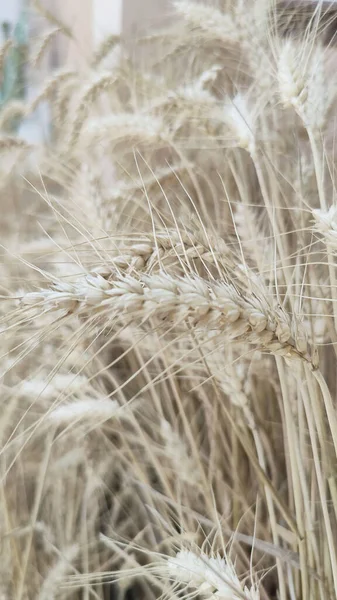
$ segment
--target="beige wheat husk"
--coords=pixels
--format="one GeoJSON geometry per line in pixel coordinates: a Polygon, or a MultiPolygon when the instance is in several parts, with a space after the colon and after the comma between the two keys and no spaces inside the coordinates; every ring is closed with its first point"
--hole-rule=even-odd
{"type": "MultiPolygon", "coordinates": [[[[64,65],[45,79],[30,103],[10,102],[0,112],[1,267],[0,312],[1,353],[0,480],[0,597],[5,599],[140,599],[201,597],[207,600],[337,599],[337,420],[336,401],[337,283],[336,270],[337,224],[334,157],[336,91],[335,50],[322,44],[323,3],[319,4],[308,27],[289,38],[280,36],[277,19],[296,18],[296,13],[279,15],[274,0],[206,2],[176,0],[172,5],[173,28],[136,42],[137,51],[111,35],[94,51],[91,62],[78,72],[64,65]],[[11,132],[12,118],[28,118],[42,102],[48,102],[54,127],[51,142],[32,145],[11,132]]],[[[46,34],[37,40],[29,68],[45,57],[56,33],[69,34],[66,27],[36,4],[46,21],[46,34]]],[[[2,66],[10,41],[0,50],[2,66]]]]}

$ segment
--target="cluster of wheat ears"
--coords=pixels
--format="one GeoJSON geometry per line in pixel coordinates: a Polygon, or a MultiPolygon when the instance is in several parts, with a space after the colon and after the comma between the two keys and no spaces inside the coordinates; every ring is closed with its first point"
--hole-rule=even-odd
{"type": "MultiPolygon", "coordinates": [[[[327,25],[326,3],[316,2],[304,26],[291,27],[298,15],[270,0],[173,1],[173,26],[128,45],[110,35],[80,71],[62,67],[43,83],[36,96],[26,101],[11,100],[0,111],[1,276],[0,281],[1,389],[0,442],[0,600],[142,600],[194,598],[209,600],[330,600],[337,597],[337,212],[335,159],[336,51],[323,35],[327,25]],[[43,102],[52,118],[52,138],[45,143],[30,144],[13,131],[13,123],[25,122],[43,102]]],[[[72,36],[50,13],[35,15],[46,22],[46,34],[33,42],[27,70],[36,79],[55,36],[72,36]]],[[[9,39],[0,51],[0,71],[13,42],[9,39]]]]}

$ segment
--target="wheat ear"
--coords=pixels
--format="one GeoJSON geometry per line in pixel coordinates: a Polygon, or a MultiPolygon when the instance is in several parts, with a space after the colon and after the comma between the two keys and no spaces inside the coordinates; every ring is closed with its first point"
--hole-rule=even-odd
{"type": "Polygon", "coordinates": [[[50,311],[63,309],[68,313],[77,312],[100,318],[108,323],[121,317],[128,323],[136,321],[141,324],[151,318],[156,318],[161,325],[179,323],[187,319],[194,328],[225,334],[231,339],[255,344],[269,352],[287,357],[301,357],[316,366],[316,358],[308,354],[306,336],[298,327],[292,332],[293,325],[285,313],[269,304],[264,296],[251,295],[245,296],[235,289],[234,285],[223,282],[206,281],[199,277],[173,277],[167,274],[130,276],[116,274],[115,279],[107,280],[99,275],[88,275],[72,284],[60,282],[55,284],[51,288],[25,294],[21,298],[21,304],[33,309],[31,319],[34,315],[34,310],[50,311]]]}
{"type": "Polygon", "coordinates": [[[231,561],[227,558],[221,558],[219,554],[209,556],[203,552],[197,554],[189,550],[182,549],[174,557],[167,559],[167,571],[170,579],[174,579],[177,583],[183,584],[196,590],[208,599],[217,598],[224,600],[259,600],[260,595],[256,585],[249,587],[241,582],[231,561]]]}
{"type": "Polygon", "coordinates": [[[202,236],[183,231],[168,230],[164,231],[157,231],[155,235],[151,234],[139,236],[132,236],[129,243],[119,244],[115,250],[109,251],[109,265],[95,267],[92,271],[106,277],[111,275],[112,270],[117,268],[129,272],[136,271],[151,272],[156,268],[161,269],[163,265],[171,264],[172,268],[175,264],[180,270],[191,260],[199,259],[203,263],[219,265],[225,269],[231,264],[231,254],[229,248],[221,238],[212,237],[212,246],[202,236]]]}

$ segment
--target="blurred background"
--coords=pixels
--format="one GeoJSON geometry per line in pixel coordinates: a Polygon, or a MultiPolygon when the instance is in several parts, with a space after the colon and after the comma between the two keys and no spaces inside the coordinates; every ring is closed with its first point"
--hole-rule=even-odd
{"type": "MultiPolygon", "coordinates": [[[[2,49],[7,40],[13,39],[14,43],[6,55],[3,75],[0,84],[0,107],[10,100],[16,99],[28,101],[35,96],[40,83],[50,73],[61,67],[78,68],[85,64],[93,49],[109,34],[121,35],[126,40],[133,40],[137,35],[164,23],[170,9],[170,0],[0,0],[0,45],[2,49]],[[48,31],[46,20],[52,37],[46,57],[40,62],[38,75],[26,59],[30,53],[30,47],[48,31]],[[69,37],[57,30],[60,25],[69,27],[69,37]]],[[[19,134],[29,142],[36,142],[49,137],[51,124],[48,112],[48,104],[42,102],[34,113],[19,126],[19,134]]]]}
{"type": "MultiPolygon", "coordinates": [[[[86,65],[93,50],[110,34],[120,35],[131,48],[138,35],[154,31],[167,22],[171,11],[171,0],[0,0],[0,48],[4,48],[6,41],[12,40],[10,49],[0,53],[0,62],[4,64],[3,74],[0,80],[0,108],[10,100],[29,101],[37,95],[43,81],[59,68],[78,69],[86,65]],[[39,40],[44,40],[49,33],[48,52],[41,52],[42,59],[38,60],[38,70],[29,58],[33,55],[35,46],[39,47],[39,40]]],[[[303,29],[307,25],[315,10],[320,10],[324,16],[323,21],[326,41],[329,45],[336,40],[336,22],[337,0],[275,0],[284,32],[288,34],[290,29],[303,29]]],[[[17,133],[30,143],[50,139],[51,125],[48,102],[43,100],[25,121],[17,122],[17,133]]]]}

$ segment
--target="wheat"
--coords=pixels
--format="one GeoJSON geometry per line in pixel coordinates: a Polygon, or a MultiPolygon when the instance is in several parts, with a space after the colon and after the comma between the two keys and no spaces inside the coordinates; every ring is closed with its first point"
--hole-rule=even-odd
{"type": "Polygon", "coordinates": [[[178,473],[181,480],[191,485],[195,486],[201,483],[201,477],[198,471],[198,465],[196,465],[194,460],[189,455],[187,445],[166,419],[162,419],[160,426],[160,430],[164,445],[163,457],[167,458],[170,460],[174,474],[178,473]]]}
{"type": "Polygon", "coordinates": [[[259,345],[273,353],[285,356],[305,356],[308,360],[306,336],[298,330],[292,338],[291,323],[284,313],[268,305],[267,298],[255,296],[246,298],[236,291],[232,284],[207,282],[200,278],[185,277],[175,278],[165,274],[160,275],[126,276],[117,277],[113,280],[107,280],[99,275],[89,275],[76,284],[56,283],[52,288],[26,294],[21,297],[22,304],[44,310],[63,310],[67,312],[88,312],[93,315],[101,315],[108,323],[122,311],[125,319],[130,322],[135,318],[140,321],[158,316],[161,323],[169,322],[178,323],[182,319],[187,319],[194,327],[219,331],[228,335],[230,339],[241,339],[259,345]]]}
{"type": "Polygon", "coordinates": [[[155,235],[140,236],[137,241],[133,235],[129,244],[117,243],[117,249],[109,251],[109,263],[105,266],[97,266],[92,272],[108,277],[114,269],[126,270],[130,272],[135,271],[153,272],[154,269],[170,265],[173,269],[175,265],[177,269],[183,270],[183,264],[189,264],[193,259],[214,265],[221,265],[224,271],[232,261],[230,249],[220,237],[216,239],[208,234],[208,239],[202,239],[206,237],[185,231],[168,230],[163,232],[157,231],[155,235]]]}
{"type": "Polygon", "coordinates": [[[232,103],[225,107],[224,116],[224,120],[235,135],[235,143],[237,146],[246,150],[252,155],[256,152],[256,140],[255,129],[256,127],[252,120],[251,113],[248,108],[246,99],[242,95],[237,95],[234,99],[232,103]]]}
{"type": "Polygon", "coordinates": [[[71,130],[69,140],[69,147],[72,148],[76,143],[79,137],[88,112],[92,104],[101,92],[116,84],[116,76],[108,71],[104,71],[94,76],[92,80],[81,90],[75,111],[73,122],[71,124],[71,130]]]}
{"type": "MultiPolygon", "coordinates": [[[[54,598],[187,598],[267,600],[332,600],[337,590],[337,488],[335,478],[337,447],[336,389],[337,297],[336,257],[337,239],[335,151],[335,48],[322,45],[333,24],[323,2],[307,4],[308,18],[292,32],[296,11],[282,8],[282,21],[289,19],[289,35],[279,29],[279,3],[267,0],[215,2],[176,0],[168,28],[138,41],[109,34],[78,71],[62,66],[43,81],[35,97],[24,101],[14,98],[0,108],[1,196],[0,334],[1,338],[0,509],[1,593],[14,600],[54,598]],[[23,137],[40,102],[51,112],[52,137],[31,146],[23,137]],[[20,136],[13,132],[20,121],[20,136]]],[[[55,35],[71,34],[54,15],[39,7],[51,25],[36,41],[27,81],[55,35]]],[[[8,77],[7,53],[15,43],[10,39],[0,50],[0,71],[8,77]]]]}
{"type": "Polygon", "coordinates": [[[177,582],[187,584],[188,586],[196,589],[208,598],[218,598],[222,600],[237,600],[242,597],[248,600],[258,600],[260,596],[257,588],[253,585],[250,589],[241,583],[235,571],[233,564],[227,559],[222,558],[218,555],[212,556],[208,556],[203,552],[199,556],[193,552],[188,550],[180,550],[175,557],[168,559],[167,564],[169,575],[174,578],[177,582]]]}
{"type": "Polygon", "coordinates": [[[120,41],[120,36],[115,34],[111,34],[106,37],[95,51],[92,62],[92,67],[94,68],[99,66],[101,62],[105,59],[111,50],[115,48],[115,47],[120,41]]]}
{"type": "Polygon", "coordinates": [[[177,11],[185,20],[191,28],[201,32],[208,36],[217,38],[224,42],[235,41],[237,31],[234,22],[228,14],[224,14],[215,8],[199,3],[188,0],[178,0],[174,2],[174,6],[177,11]]]}
{"type": "Polygon", "coordinates": [[[294,42],[288,40],[283,46],[280,52],[278,64],[278,75],[280,95],[285,106],[292,106],[300,116],[306,126],[318,132],[322,130],[325,126],[328,110],[332,100],[331,92],[332,92],[325,75],[325,55],[322,49],[318,47],[312,50],[308,60],[305,55],[301,56],[303,49],[298,47],[294,42]]]}
{"type": "Polygon", "coordinates": [[[163,123],[160,119],[147,115],[121,114],[116,114],[109,117],[88,121],[85,131],[86,143],[90,145],[104,142],[104,144],[132,139],[140,140],[145,143],[151,143],[168,139],[169,134],[165,130],[163,123]]]}
{"type": "Polygon", "coordinates": [[[51,98],[57,89],[59,85],[66,81],[68,79],[74,76],[74,70],[68,69],[62,69],[55,73],[48,79],[44,83],[41,90],[32,101],[28,108],[28,112],[32,112],[36,109],[40,102],[46,99],[51,98]]]}
{"type": "Polygon", "coordinates": [[[37,46],[33,55],[30,60],[32,67],[36,68],[40,62],[46,50],[55,36],[62,30],[60,27],[56,27],[45,33],[37,46]]]}
{"type": "Polygon", "coordinates": [[[10,39],[6,40],[0,49],[0,74],[1,78],[0,81],[2,80],[3,74],[4,63],[8,52],[13,45],[13,41],[10,37],[10,39]]]}
{"type": "Polygon", "coordinates": [[[39,397],[45,400],[51,399],[59,395],[63,390],[68,394],[73,394],[87,386],[87,378],[83,375],[76,375],[69,373],[57,373],[52,379],[50,383],[47,383],[47,379],[43,379],[42,377],[37,378],[37,377],[25,380],[20,384],[19,393],[31,397],[39,397]]]}
{"type": "Polygon", "coordinates": [[[5,152],[9,150],[28,150],[31,146],[24,140],[14,136],[6,135],[8,136],[1,136],[0,139],[0,152],[5,152]]]}
{"type": "Polygon", "coordinates": [[[96,424],[101,423],[115,416],[118,411],[118,403],[111,400],[103,400],[97,399],[95,400],[87,399],[85,400],[80,400],[63,404],[52,410],[48,415],[48,421],[56,425],[73,424],[82,421],[91,421],[96,424]]]}
{"type": "Polygon", "coordinates": [[[11,125],[11,121],[18,118],[23,119],[27,114],[27,108],[24,102],[18,101],[13,100],[13,101],[6,104],[3,108],[0,113],[0,129],[6,129],[6,126],[11,125]]]}
{"type": "Polygon", "coordinates": [[[55,14],[50,11],[42,4],[41,0],[33,0],[33,5],[37,12],[42,16],[50,23],[60,30],[64,32],[68,37],[72,38],[72,33],[71,29],[66,24],[59,20],[55,14]]]}
{"type": "Polygon", "coordinates": [[[315,231],[321,233],[328,244],[329,243],[333,249],[335,249],[337,238],[337,220],[336,207],[332,204],[329,209],[326,211],[319,209],[313,209],[313,215],[315,223],[315,231]]]}
{"type": "Polygon", "coordinates": [[[60,557],[55,566],[51,568],[49,573],[42,584],[38,599],[41,600],[50,600],[53,598],[57,597],[59,587],[66,575],[68,571],[73,569],[72,564],[78,555],[79,551],[78,545],[74,545],[65,549],[63,553],[60,553],[60,557]]]}

